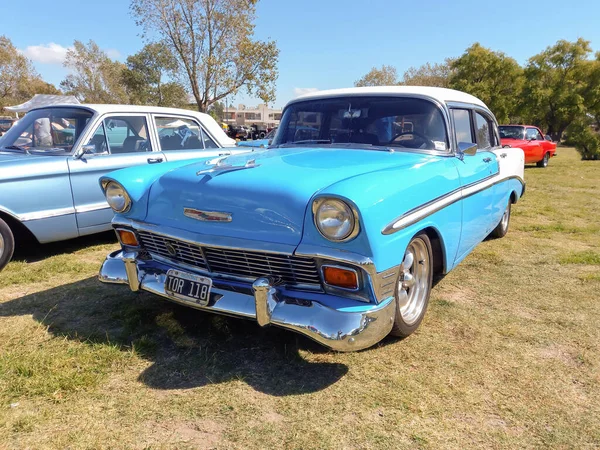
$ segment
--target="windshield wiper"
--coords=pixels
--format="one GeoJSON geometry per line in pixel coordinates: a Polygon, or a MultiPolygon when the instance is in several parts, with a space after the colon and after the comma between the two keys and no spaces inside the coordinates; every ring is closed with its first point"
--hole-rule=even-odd
{"type": "Polygon", "coordinates": [[[290,142],[287,144],[330,144],[332,140],[326,139],[315,139],[313,140],[303,140],[290,142]]]}
{"type": "Polygon", "coordinates": [[[14,145],[3,146],[4,149],[13,150],[18,150],[22,151],[27,154],[31,154],[26,148],[14,145]]]}

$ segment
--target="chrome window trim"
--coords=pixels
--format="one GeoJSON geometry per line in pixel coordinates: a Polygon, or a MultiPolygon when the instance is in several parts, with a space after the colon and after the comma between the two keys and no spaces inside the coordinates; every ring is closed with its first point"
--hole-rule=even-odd
{"type": "Polygon", "coordinates": [[[524,185],[525,183],[523,179],[517,176],[512,176],[499,178],[499,172],[483,179],[458,188],[448,193],[431,200],[426,203],[403,214],[392,221],[381,231],[382,235],[387,235],[395,233],[410,226],[459,201],[498,184],[511,179],[517,179],[524,185]],[[437,203],[440,204],[430,209],[428,209],[437,203]],[[488,182],[494,180],[491,184],[488,182]]]}
{"type": "MultiPolygon", "coordinates": [[[[106,118],[115,117],[144,117],[146,121],[146,125],[148,133],[148,138],[150,141],[152,147],[150,152],[131,152],[125,154],[152,153],[157,152],[151,129],[150,120],[150,114],[147,112],[111,112],[100,114],[96,113],[91,119],[85,131],[80,135],[80,139],[77,144],[77,152],[72,153],[72,155],[78,155],[80,149],[83,145],[84,142],[88,142],[90,138],[94,135],[98,127],[106,118]]],[[[110,151],[110,145],[108,142],[108,138],[106,137],[109,153],[104,155],[93,155],[95,157],[110,156],[114,156],[110,151]]],[[[81,155],[84,157],[88,157],[92,155],[81,155]]]]}
{"type": "Polygon", "coordinates": [[[344,291],[353,292],[358,292],[361,288],[361,280],[358,271],[355,269],[350,267],[332,264],[325,263],[320,266],[319,271],[324,286],[344,291]],[[327,267],[335,268],[348,271],[352,271],[356,275],[357,283],[357,287],[353,289],[340,287],[341,286],[332,285],[326,282],[323,269],[327,267]]]}
{"type": "MultiPolygon", "coordinates": [[[[155,113],[150,113],[151,118],[152,126],[159,150],[159,151],[163,151],[160,145],[160,141],[158,133],[158,129],[155,122],[156,118],[181,118],[194,121],[198,126],[207,136],[211,138],[213,142],[217,145],[217,148],[225,148],[211,133],[207,131],[206,127],[204,127],[200,119],[195,116],[191,115],[170,113],[155,113]]],[[[206,148],[203,140],[202,139],[203,150],[212,150],[206,148]]],[[[174,150],[166,150],[166,152],[172,151],[174,150]]]]}

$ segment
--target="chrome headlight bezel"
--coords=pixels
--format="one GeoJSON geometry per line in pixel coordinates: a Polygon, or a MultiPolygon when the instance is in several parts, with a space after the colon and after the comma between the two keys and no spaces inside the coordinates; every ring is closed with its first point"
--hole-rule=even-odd
{"type": "Polygon", "coordinates": [[[348,202],[340,198],[334,197],[322,197],[314,200],[312,207],[314,225],[322,236],[328,240],[335,242],[346,242],[355,238],[358,234],[360,230],[359,224],[358,213],[355,207],[348,202]],[[350,221],[348,231],[339,235],[330,234],[325,230],[320,217],[319,216],[324,212],[323,208],[328,206],[336,206],[339,208],[333,208],[345,214],[350,221]]]}
{"type": "Polygon", "coordinates": [[[117,213],[124,213],[128,212],[132,205],[131,199],[126,190],[121,184],[113,180],[107,180],[102,182],[102,186],[104,191],[105,197],[110,207],[117,213]],[[111,202],[111,198],[113,198],[120,195],[123,199],[123,206],[119,208],[115,201],[111,202]],[[113,197],[109,197],[112,189],[116,189],[116,193],[113,193],[113,197]]]}

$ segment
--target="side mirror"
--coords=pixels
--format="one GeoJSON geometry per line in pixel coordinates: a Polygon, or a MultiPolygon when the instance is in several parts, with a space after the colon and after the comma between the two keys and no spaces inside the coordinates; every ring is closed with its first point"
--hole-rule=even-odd
{"type": "Polygon", "coordinates": [[[97,152],[96,150],[96,146],[93,144],[89,144],[87,145],[82,145],[79,149],[73,156],[74,159],[79,159],[83,157],[85,155],[103,155],[108,153],[106,152],[97,152]]]}
{"type": "Polygon", "coordinates": [[[478,149],[477,144],[472,143],[468,142],[459,142],[458,145],[458,153],[461,160],[464,155],[468,155],[472,156],[476,154],[478,149]]]}

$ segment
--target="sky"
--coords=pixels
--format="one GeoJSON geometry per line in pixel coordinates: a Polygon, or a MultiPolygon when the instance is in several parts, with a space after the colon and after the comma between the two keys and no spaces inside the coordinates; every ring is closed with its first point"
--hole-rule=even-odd
{"type": "MultiPolygon", "coordinates": [[[[473,42],[480,42],[483,46],[506,53],[522,64],[560,39],[575,40],[581,36],[590,41],[594,51],[600,51],[600,0],[505,0],[501,2],[476,0],[368,0],[260,0],[258,4],[255,37],[262,40],[275,39],[280,50],[278,69],[277,96],[274,106],[281,107],[292,98],[309,90],[349,87],[373,67],[385,64],[396,67],[400,76],[408,67],[443,61],[446,57],[459,57],[473,42]]],[[[10,38],[17,48],[30,58],[43,78],[57,86],[68,72],[62,65],[67,50],[75,40],[86,41],[92,39],[113,58],[122,61],[142,48],[144,44],[134,20],[129,13],[129,0],[63,0],[59,2],[32,0],[11,1],[3,0],[0,18],[0,33],[10,38]]],[[[261,100],[240,94],[235,98],[229,98],[229,104],[244,103],[249,106],[257,105],[261,100]]]]}

